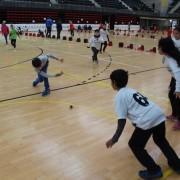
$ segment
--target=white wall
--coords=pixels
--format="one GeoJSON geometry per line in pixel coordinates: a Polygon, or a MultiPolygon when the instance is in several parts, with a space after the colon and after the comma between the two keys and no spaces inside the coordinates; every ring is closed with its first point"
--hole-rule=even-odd
{"type": "MultiPolygon", "coordinates": [[[[128,30],[128,25],[115,25],[114,27],[115,31],[117,29],[124,30],[128,30]]],[[[140,25],[130,25],[130,30],[138,31],[140,29],[140,25]]]]}
{"type": "MultiPolygon", "coordinates": [[[[45,28],[45,24],[13,24],[17,30],[18,26],[19,27],[23,30],[26,31],[36,32],[40,29],[43,31],[45,31],[46,27],[45,28]]],[[[94,30],[98,28],[99,28],[99,24],[89,24],[87,25],[91,25],[93,29],[94,30]]],[[[69,28],[69,24],[62,24],[63,28],[63,30],[68,30],[69,28]]],[[[52,31],[56,31],[56,24],[53,24],[52,29],[52,31]]],[[[77,28],[78,24],[74,24],[75,28],[77,28]]],[[[85,24],[81,24],[82,28],[84,25],[85,24]]],[[[10,27],[10,24],[8,24],[6,25],[10,27]]],[[[0,27],[1,29],[1,24],[0,27]]]]}
{"type": "MultiPolygon", "coordinates": [[[[17,29],[19,26],[23,31],[38,32],[39,29],[42,29],[40,30],[45,31],[46,27],[45,28],[45,24],[14,24],[15,28],[17,29]]],[[[115,29],[128,30],[128,25],[115,25],[114,28],[115,29]]],[[[130,30],[139,30],[140,28],[140,26],[138,25],[131,25],[130,28],[130,30]]],[[[93,30],[97,29],[99,28],[99,24],[89,24],[91,25],[93,30]]],[[[63,25],[63,30],[68,30],[69,28],[69,24],[63,24],[62,27],[63,25]]],[[[56,31],[56,26],[57,25],[53,24],[52,31],[56,31]]],[[[77,30],[77,26],[80,24],[74,24],[74,25],[77,30]]],[[[81,24],[82,28],[84,25],[85,24],[81,24]]],[[[10,24],[6,24],[9,26],[10,28],[10,24]]],[[[0,27],[1,29],[1,24],[0,27]]]]}

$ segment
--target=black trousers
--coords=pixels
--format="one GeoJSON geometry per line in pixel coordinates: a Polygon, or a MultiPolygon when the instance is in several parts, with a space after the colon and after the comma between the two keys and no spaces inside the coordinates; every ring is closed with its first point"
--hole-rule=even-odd
{"type": "Polygon", "coordinates": [[[51,38],[51,34],[52,28],[51,27],[47,27],[46,37],[47,37],[51,38]]]}
{"type": "Polygon", "coordinates": [[[16,47],[16,39],[11,39],[11,44],[15,49],[16,47]]]}
{"type": "Polygon", "coordinates": [[[97,62],[98,60],[97,56],[99,51],[100,50],[98,50],[94,47],[91,48],[93,53],[92,60],[97,62]]]}
{"type": "Polygon", "coordinates": [[[70,33],[73,38],[74,35],[74,30],[70,30],[70,33]]]}
{"type": "MultiPolygon", "coordinates": [[[[44,86],[46,91],[50,89],[49,85],[49,81],[48,78],[47,78],[43,76],[39,73],[38,72],[38,76],[35,81],[34,81],[36,85],[39,83],[44,81],[44,86]]],[[[40,70],[42,71],[46,73],[47,73],[49,62],[48,60],[47,62],[43,68],[40,70]]]]}
{"type": "Polygon", "coordinates": [[[107,41],[104,41],[104,43],[101,43],[100,53],[102,50],[103,48],[103,52],[105,52],[107,45],[107,41]],[[103,46],[104,44],[104,48],[103,46]]]}
{"type": "Polygon", "coordinates": [[[152,172],[160,169],[159,165],[156,164],[152,158],[145,149],[145,146],[151,135],[152,135],[153,139],[156,144],[160,149],[167,159],[169,166],[176,168],[179,167],[180,163],[180,161],[177,155],[170,145],[165,136],[166,132],[165,127],[165,122],[163,122],[157,126],[152,128],[148,130],[143,130],[137,127],[135,129],[129,141],[129,145],[131,149],[135,156],[142,165],[147,168],[148,171],[152,172]]]}
{"type": "Polygon", "coordinates": [[[8,44],[8,35],[6,34],[4,34],[4,39],[5,37],[6,44],[8,44]]]}
{"type": "Polygon", "coordinates": [[[175,93],[176,81],[172,76],[171,81],[169,87],[169,94],[168,94],[172,109],[172,115],[176,117],[177,117],[177,118],[180,122],[180,99],[178,98],[176,98],[175,93]]]}
{"type": "Polygon", "coordinates": [[[61,30],[58,30],[57,28],[57,39],[60,39],[61,30]]]}

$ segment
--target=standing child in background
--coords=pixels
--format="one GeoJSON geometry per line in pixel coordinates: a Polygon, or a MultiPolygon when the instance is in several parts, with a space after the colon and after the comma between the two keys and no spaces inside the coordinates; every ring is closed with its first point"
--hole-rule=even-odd
{"type": "Polygon", "coordinates": [[[116,112],[118,116],[118,122],[117,129],[113,137],[109,140],[106,143],[107,148],[111,148],[118,140],[122,133],[126,123],[126,117],[130,120],[135,127],[135,129],[129,141],[129,146],[137,159],[143,166],[147,168],[146,170],[139,171],[139,176],[144,179],[153,179],[162,177],[163,175],[161,168],[152,158],[145,149],[146,143],[152,135],[153,140],[163,153],[167,159],[169,166],[178,173],[180,173],[180,160],[177,155],[172,148],[166,138],[165,121],[165,116],[161,109],[155,104],[146,97],[141,94],[135,90],[130,88],[126,87],[128,82],[128,72],[124,70],[119,69],[112,72],[110,76],[112,88],[118,92],[115,98],[115,106],[116,112]]]}
{"type": "Polygon", "coordinates": [[[101,44],[100,53],[102,53],[102,48],[104,53],[109,42],[109,34],[106,28],[106,24],[105,26],[104,24],[100,30],[100,35],[102,38],[104,42],[101,44]]]}
{"type": "Polygon", "coordinates": [[[1,31],[3,36],[4,36],[6,42],[6,46],[8,44],[8,40],[9,30],[8,26],[6,25],[6,21],[4,21],[2,22],[1,31]]]}
{"type": "Polygon", "coordinates": [[[73,21],[69,21],[70,25],[69,23],[69,28],[71,36],[72,37],[74,37],[74,32],[75,28],[73,23],[71,22],[73,21]]]}
{"type": "Polygon", "coordinates": [[[82,28],[80,24],[79,24],[77,28],[77,32],[79,33],[82,32],[82,28]]]}
{"type": "Polygon", "coordinates": [[[18,32],[17,31],[14,27],[12,23],[10,26],[11,30],[10,31],[9,37],[11,41],[11,45],[15,48],[16,48],[16,42],[17,36],[19,36],[18,32]]]}
{"type": "Polygon", "coordinates": [[[180,52],[180,26],[176,26],[174,30],[173,29],[173,33],[172,40],[174,41],[175,45],[178,49],[180,52]]]}
{"type": "Polygon", "coordinates": [[[88,29],[87,24],[86,25],[85,23],[83,28],[85,33],[86,33],[88,29]]]}
{"type": "Polygon", "coordinates": [[[89,35],[92,31],[92,26],[90,24],[88,27],[89,35]]]}
{"type": "Polygon", "coordinates": [[[175,45],[172,39],[170,37],[168,38],[164,38],[159,40],[158,49],[159,47],[159,53],[162,55],[164,55],[163,60],[163,62],[166,66],[172,77],[171,80],[169,87],[169,94],[168,94],[170,101],[172,109],[172,114],[167,118],[177,121],[174,126],[174,130],[180,130],[180,53],[178,49],[175,45]]]}
{"type": "Polygon", "coordinates": [[[33,81],[33,87],[37,86],[40,83],[44,81],[44,85],[45,89],[42,94],[42,96],[48,96],[46,95],[50,94],[50,89],[49,84],[48,77],[57,77],[63,74],[63,72],[53,75],[47,74],[48,67],[49,63],[49,58],[51,58],[57,60],[61,62],[63,62],[63,59],[62,58],[60,59],[52,55],[48,54],[41,55],[37,57],[32,60],[32,65],[35,69],[35,72],[36,70],[38,76],[36,80],[33,81]]]}
{"type": "Polygon", "coordinates": [[[60,19],[59,19],[56,24],[57,34],[57,39],[60,39],[60,37],[62,29],[62,23],[60,19]]]}
{"type": "Polygon", "coordinates": [[[91,49],[93,53],[92,59],[94,63],[95,61],[98,65],[98,60],[97,56],[99,51],[100,51],[101,45],[104,41],[103,40],[100,36],[100,32],[99,29],[96,29],[94,32],[94,36],[90,38],[89,43],[88,49],[90,46],[91,48],[91,49]]]}
{"type": "Polygon", "coordinates": [[[51,38],[51,33],[53,24],[53,20],[49,17],[47,17],[45,25],[46,25],[46,37],[51,38]]]}

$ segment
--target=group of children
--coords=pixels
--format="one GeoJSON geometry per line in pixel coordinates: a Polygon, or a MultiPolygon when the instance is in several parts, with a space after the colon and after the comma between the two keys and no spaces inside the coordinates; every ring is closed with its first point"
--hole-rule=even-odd
{"type": "Polygon", "coordinates": [[[3,21],[1,26],[1,30],[2,34],[3,35],[5,39],[6,45],[8,45],[8,35],[10,40],[11,40],[11,44],[15,49],[16,47],[16,42],[17,36],[19,36],[18,32],[15,28],[13,24],[10,25],[10,31],[9,28],[6,24],[6,21],[3,21]]]}
{"type": "Polygon", "coordinates": [[[128,118],[131,122],[135,128],[135,129],[128,143],[129,146],[137,159],[146,169],[139,171],[139,176],[144,179],[154,179],[162,177],[163,173],[161,167],[157,164],[155,162],[145,149],[146,144],[151,135],[155,143],[160,149],[165,156],[167,160],[169,167],[173,169],[176,173],[180,174],[180,159],[175,152],[171,146],[166,138],[166,133],[165,120],[168,118],[172,120],[177,120],[173,128],[176,130],[180,130],[180,50],[180,27],[176,27],[174,30],[174,35],[171,37],[163,38],[159,40],[158,47],[160,55],[163,55],[163,62],[171,74],[172,77],[169,88],[169,98],[171,103],[172,109],[172,113],[170,116],[166,117],[161,109],[155,104],[146,97],[140,93],[133,89],[127,87],[128,79],[128,72],[122,69],[119,69],[112,72],[110,76],[112,88],[118,92],[115,98],[115,108],[118,118],[117,128],[115,134],[106,143],[106,148],[111,148],[118,140],[122,133],[126,123],[126,118],[128,118]]]}
{"type": "MultiPolygon", "coordinates": [[[[163,176],[163,173],[160,166],[155,162],[145,149],[146,144],[150,137],[152,136],[155,143],[161,150],[167,159],[168,165],[179,174],[180,172],[180,160],[166,138],[165,116],[162,110],[154,103],[137,91],[131,88],[127,87],[128,81],[128,71],[121,69],[113,71],[110,76],[112,88],[118,92],[115,98],[115,107],[118,118],[117,129],[114,135],[106,143],[107,148],[111,148],[118,140],[122,133],[126,123],[126,117],[130,120],[135,128],[135,129],[129,141],[129,146],[137,159],[146,169],[139,172],[139,176],[144,179],[148,179],[159,178],[163,176]]],[[[172,119],[177,121],[173,129],[180,130],[180,50],[180,27],[176,27],[174,30],[174,36],[160,39],[158,45],[159,52],[163,57],[163,62],[171,73],[172,77],[169,88],[169,97],[172,108],[172,114],[166,118],[172,119]]],[[[44,82],[45,89],[42,94],[42,96],[47,96],[50,92],[48,77],[56,77],[61,76],[63,72],[53,75],[48,74],[47,71],[49,63],[49,58],[51,58],[63,62],[63,58],[58,58],[50,54],[44,54],[37,57],[32,60],[32,65],[35,69],[37,73],[37,78],[33,82],[33,87],[37,86],[39,83],[44,82]]],[[[94,35],[89,42],[89,46],[93,52],[92,61],[98,63],[98,59],[97,56],[99,52],[105,52],[109,38],[105,25],[103,28],[95,30],[94,35]]],[[[17,32],[11,24],[10,34],[5,22],[3,22],[2,31],[7,44],[8,42],[7,37],[9,33],[11,39],[11,43],[15,49],[16,45],[17,32]]]]}

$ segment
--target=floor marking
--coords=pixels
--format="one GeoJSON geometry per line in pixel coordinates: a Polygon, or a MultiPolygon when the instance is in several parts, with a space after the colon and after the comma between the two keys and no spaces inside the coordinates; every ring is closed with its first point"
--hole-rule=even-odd
{"type": "MultiPolygon", "coordinates": [[[[12,64],[1,67],[0,66],[0,70],[14,66],[27,62],[32,60],[32,58],[27,60],[22,61],[12,64]]],[[[41,56],[39,55],[43,54],[43,49],[39,48],[37,48],[41,50],[41,53],[38,55],[34,57],[36,57],[41,56]]]]}
{"type": "MultiPolygon", "coordinates": [[[[92,83],[101,82],[99,81],[109,80],[109,76],[108,78],[104,78],[99,80],[90,81],[85,83],[79,83],[72,85],[67,86],[59,88],[52,89],[51,91],[63,90],[66,89],[74,87],[76,87],[89,84],[92,83]]],[[[9,101],[23,98],[36,95],[40,94],[42,92],[35,92],[37,93],[28,94],[20,96],[9,98],[0,100],[0,103],[7,101],[9,101]]],[[[158,70],[163,68],[165,67],[160,67],[156,68],[150,69],[145,70],[132,73],[129,73],[129,75],[137,74],[146,72],[151,71],[158,70]]]]}

